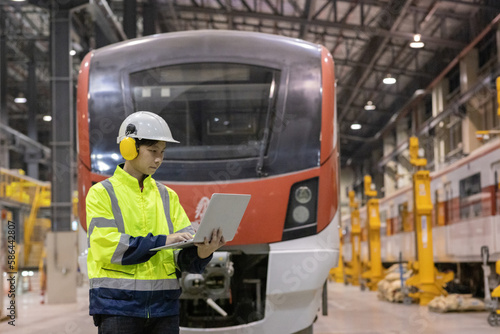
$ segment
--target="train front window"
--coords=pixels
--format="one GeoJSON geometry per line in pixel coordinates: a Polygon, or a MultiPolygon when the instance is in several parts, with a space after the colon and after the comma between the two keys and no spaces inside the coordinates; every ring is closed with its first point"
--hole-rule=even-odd
{"type": "Polygon", "coordinates": [[[279,80],[280,70],[251,65],[228,63],[192,63],[153,68],[130,74],[130,90],[134,105],[134,111],[151,111],[163,117],[169,125],[174,138],[181,144],[169,145],[166,152],[166,160],[215,160],[259,157],[262,153],[264,134],[272,125],[274,114],[275,94],[279,80]]]}

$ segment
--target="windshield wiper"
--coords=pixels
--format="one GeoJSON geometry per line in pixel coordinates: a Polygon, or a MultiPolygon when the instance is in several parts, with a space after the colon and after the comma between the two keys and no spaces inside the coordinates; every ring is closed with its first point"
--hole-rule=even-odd
{"type": "Polygon", "coordinates": [[[258,177],[266,176],[267,174],[262,171],[264,163],[265,153],[269,140],[270,135],[270,131],[269,126],[274,97],[275,91],[275,74],[274,72],[270,88],[268,104],[268,108],[266,116],[264,132],[262,140],[260,145],[259,152],[258,163],[257,161],[256,172],[258,177]]]}

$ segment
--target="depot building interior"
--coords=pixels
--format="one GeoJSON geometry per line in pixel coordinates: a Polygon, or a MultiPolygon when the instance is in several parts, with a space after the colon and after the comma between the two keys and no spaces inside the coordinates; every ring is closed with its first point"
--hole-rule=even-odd
{"type": "MultiPolygon", "coordinates": [[[[182,32],[238,31],[281,36],[323,46],[334,61],[333,133],[317,133],[317,138],[332,138],[337,161],[332,168],[338,181],[333,182],[339,200],[335,204],[336,241],[330,245],[339,259],[328,269],[321,290],[308,290],[320,304],[313,305],[315,315],[309,326],[296,329],[293,333],[443,333],[447,331],[493,333],[500,324],[500,99],[500,1],[491,0],[83,0],[0,0],[0,333],[31,332],[41,328],[43,333],[97,333],[88,312],[89,281],[86,272],[87,233],[80,213],[85,210],[85,195],[78,186],[81,136],[77,111],[79,76],[89,53],[120,43],[132,45],[139,38],[149,38],[182,32]],[[361,313],[368,314],[362,321],[356,318],[361,313]]],[[[251,302],[263,324],[273,312],[268,309],[269,290],[249,278],[246,282],[256,291],[256,301],[251,302]]],[[[307,282],[310,277],[291,264],[291,272],[307,282]]],[[[220,260],[230,264],[231,247],[220,260]]],[[[225,294],[234,278],[226,275],[225,294]]],[[[108,167],[101,174],[111,176],[115,167],[108,167]]],[[[266,333],[285,333],[289,330],[270,329],[266,333]]],[[[245,253],[245,249],[231,255],[235,258],[245,253]]],[[[221,312],[209,305],[218,317],[221,312]]],[[[254,49],[255,55],[267,51],[254,49]]]]}

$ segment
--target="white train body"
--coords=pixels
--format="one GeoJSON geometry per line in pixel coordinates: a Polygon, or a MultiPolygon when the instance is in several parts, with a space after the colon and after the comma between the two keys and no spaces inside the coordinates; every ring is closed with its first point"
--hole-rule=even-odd
{"type": "MultiPolygon", "coordinates": [[[[488,246],[491,260],[500,260],[500,191],[499,187],[500,171],[500,140],[485,145],[468,156],[439,171],[431,173],[431,195],[433,206],[432,218],[434,262],[441,263],[481,262],[481,246],[488,246]]],[[[401,251],[404,261],[416,260],[416,251],[413,215],[413,201],[412,186],[398,190],[392,194],[380,199],[382,261],[386,263],[397,262],[401,251]]],[[[362,234],[361,259],[368,262],[368,252],[366,208],[362,207],[360,211],[362,234]]],[[[344,261],[350,261],[352,257],[352,250],[350,238],[344,238],[343,251],[344,261]]],[[[343,217],[343,226],[348,226],[349,217],[343,217]]]]}

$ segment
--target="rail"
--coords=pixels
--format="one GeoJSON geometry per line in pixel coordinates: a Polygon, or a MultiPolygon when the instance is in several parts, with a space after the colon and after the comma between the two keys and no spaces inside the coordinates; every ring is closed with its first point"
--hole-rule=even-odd
{"type": "Polygon", "coordinates": [[[50,227],[50,220],[37,217],[41,207],[49,207],[51,203],[51,199],[50,182],[43,182],[26,176],[23,171],[16,171],[0,168],[0,198],[5,200],[24,205],[29,209],[29,215],[24,221],[24,264],[30,266],[39,262],[35,255],[39,255],[43,244],[43,237],[45,233],[50,227]]]}

